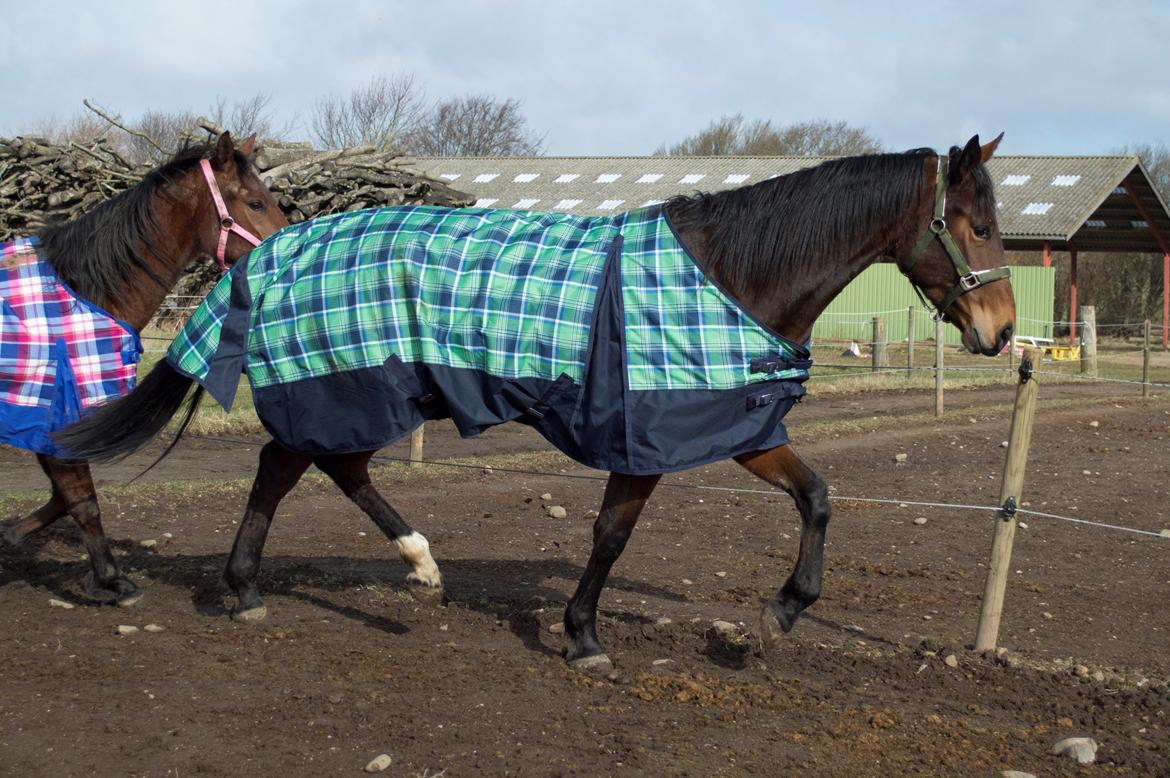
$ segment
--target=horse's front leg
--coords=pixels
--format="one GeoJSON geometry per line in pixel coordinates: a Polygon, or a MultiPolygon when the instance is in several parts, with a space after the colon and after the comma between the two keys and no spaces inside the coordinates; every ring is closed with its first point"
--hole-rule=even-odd
{"type": "Polygon", "coordinates": [[[774,644],[784,632],[790,631],[800,613],[815,602],[820,595],[823,571],[823,554],[826,530],[831,515],[827,488],[820,476],[795,454],[788,444],[776,448],[739,455],[735,460],[755,475],[787,492],[794,500],[802,518],[802,528],[798,558],[794,570],[784,585],[765,606],[761,614],[760,633],[766,647],[774,644]]]}
{"type": "Polygon", "coordinates": [[[566,658],[575,668],[593,671],[608,672],[612,670],[612,664],[598,640],[595,627],[596,615],[599,598],[611,568],[622,552],[646,502],[659,480],[659,475],[637,476],[612,473],[607,483],[602,506],[593,531],[594,540],[590,558],[576,591],[568,603],[564,617],[565,633],[570,642],[566,658]]]}

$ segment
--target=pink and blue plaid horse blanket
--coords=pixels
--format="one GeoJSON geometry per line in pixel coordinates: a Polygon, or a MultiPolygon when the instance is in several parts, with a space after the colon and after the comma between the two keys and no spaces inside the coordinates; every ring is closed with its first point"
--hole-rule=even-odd
{"type": "Polygon", "coordinates": [[[0,244],[0,442],[50,456],[59,453],[51,438],[52,432],[73,422],[94,406],[129,393],[136,381],[136,366],[143,350],[135,329],[74,292],[58,276],[40,252],[37,238],[23,238],[0,244]]]}

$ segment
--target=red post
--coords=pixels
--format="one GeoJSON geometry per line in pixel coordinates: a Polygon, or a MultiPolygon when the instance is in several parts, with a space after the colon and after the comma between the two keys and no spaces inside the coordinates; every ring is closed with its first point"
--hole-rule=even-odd
{"type": "Polygon", "coordinates": [[[1170,253],[1164,253],[1163,258],[1163,317],[1162,340],[1162,347],[1165,352],[1170,345],[1170,253]]]}
{"type": "Polygon", "coordinates": [[[1051,248],[1050,243],[1046,241],[1043,246],[1042,266],[1049,269],[1052,265],[1051,248]]]}
{"type": "Polygon", "coordinates": [[[1077,250],[1071,246],[1069,247],[1070,259],[1070,344],[1075,346],[1077,339],[1077,318],[1078,314],[1077,301],[1077,250]]]}

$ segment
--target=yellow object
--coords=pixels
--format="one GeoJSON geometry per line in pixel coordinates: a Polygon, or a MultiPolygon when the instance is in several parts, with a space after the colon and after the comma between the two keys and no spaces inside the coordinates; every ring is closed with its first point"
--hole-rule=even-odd
{"type": "Polygon", "coordinates": [[[1080,359],[1080,346],[1054,346],[1045,346],[1044,349],[1054,361],[1071,361],[1080,359]]]}

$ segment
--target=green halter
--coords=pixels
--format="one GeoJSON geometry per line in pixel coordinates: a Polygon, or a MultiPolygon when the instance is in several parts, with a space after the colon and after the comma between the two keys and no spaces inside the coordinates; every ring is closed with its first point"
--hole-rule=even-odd
{"type": "MultiPolygon", "coordinates": [[[[938,158],[933,216],[927,229],[914,247],[907,265],[901,270],[908,279],[911,270],[931,242],[937,238],[942,244],[958,275],[958,283],[951,290],[942,303],[936,307],[938,319],[945,317],[945,312],[962,295],[979,287],[998,280],[1010,278],[1010,269],[1005,267],[976,271],[972,271],[962,252],[947,229],[945,218],[946,184],[949,167],[949,158],[940,154],[938,158]]],[[[924,305],[930,308],[930,304],[917,284],[910,282],[924,305]]]]}

